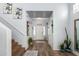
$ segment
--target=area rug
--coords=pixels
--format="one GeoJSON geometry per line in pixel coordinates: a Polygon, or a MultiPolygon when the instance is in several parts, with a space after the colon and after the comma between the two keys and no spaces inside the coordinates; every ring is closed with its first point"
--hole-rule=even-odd
{"type": "Polygon", "coordinates": [[[44,41],[36,41],[36,43],[47,43],[44,41]]]}
{"type": "Polygon", "coordinates": [[[38,50],[27,50],[24,54],[23,56],[37,56],[38,54],[38,50]]]}

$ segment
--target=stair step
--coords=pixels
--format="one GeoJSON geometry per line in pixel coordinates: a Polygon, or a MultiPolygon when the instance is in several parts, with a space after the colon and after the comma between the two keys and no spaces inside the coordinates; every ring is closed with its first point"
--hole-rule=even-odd
{"type": "Polygon", "coordinates": [[[12,42],[12,49],[16,46],[19,44],[16,42],[12,42]]]}
{"type": "Polygon", "coordinates": [[[20,47],[22,46],[19,45],[15,46],[12,50],[12,54],[14,54],[20,49],[22,48],[20,47]]]}
{"type": "Polygon", "coordinates": [[[22,56],[25,52],[25,48],[21,48],[15,55],[16,56],[22,56]]]}
{"type": "Polygon", "coordinates": [[[13,40],[12,38],[12,42],[15,42],[14,38],[13,40]]]}
{"type": "Polygon", "coordinates": [[[12,40],[12,56],[19,56],[23,55],[26,50],[24,49],[26,48],[22,48],[21,45],[20,45],[16,42],[14,41],[16,40],[12,40]]]}

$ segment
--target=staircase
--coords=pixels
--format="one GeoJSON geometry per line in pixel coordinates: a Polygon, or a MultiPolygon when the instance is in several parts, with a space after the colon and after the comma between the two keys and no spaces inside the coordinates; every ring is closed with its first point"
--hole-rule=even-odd
{"type": "Polygon", "coordinates": [[[26,52],[25,48],[21,47],[21,45],[20,45],[16,42],[14,41],[16,40],[12,40],[12,56],[21,56],[26,52]]]}

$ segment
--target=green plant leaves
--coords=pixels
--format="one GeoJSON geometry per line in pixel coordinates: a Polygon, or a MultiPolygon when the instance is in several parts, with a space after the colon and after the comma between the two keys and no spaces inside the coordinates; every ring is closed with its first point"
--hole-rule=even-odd
{"type": "Polygon", "coordinates": [[[67,31],[65,27],[66,37],[66,39],[64,41],[60,46],[61,51],[62,50],[69,51],[71,50],[71,41],[68,37],[67,31]]]}
{"type": "Polygon", "coordinates": [[[28,42],[29,45],[31,45],[33,41],[31,37],[29,37],[28,42]]]}

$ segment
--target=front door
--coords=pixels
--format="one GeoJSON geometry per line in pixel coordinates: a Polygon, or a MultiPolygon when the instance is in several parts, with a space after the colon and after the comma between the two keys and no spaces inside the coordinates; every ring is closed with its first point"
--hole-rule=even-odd
{"type": "Polygon", "coordinates": [[[36,26],[36,39],[41,40],[45,39],[44,38],[43,33],[43,26],[36,26]]]}

